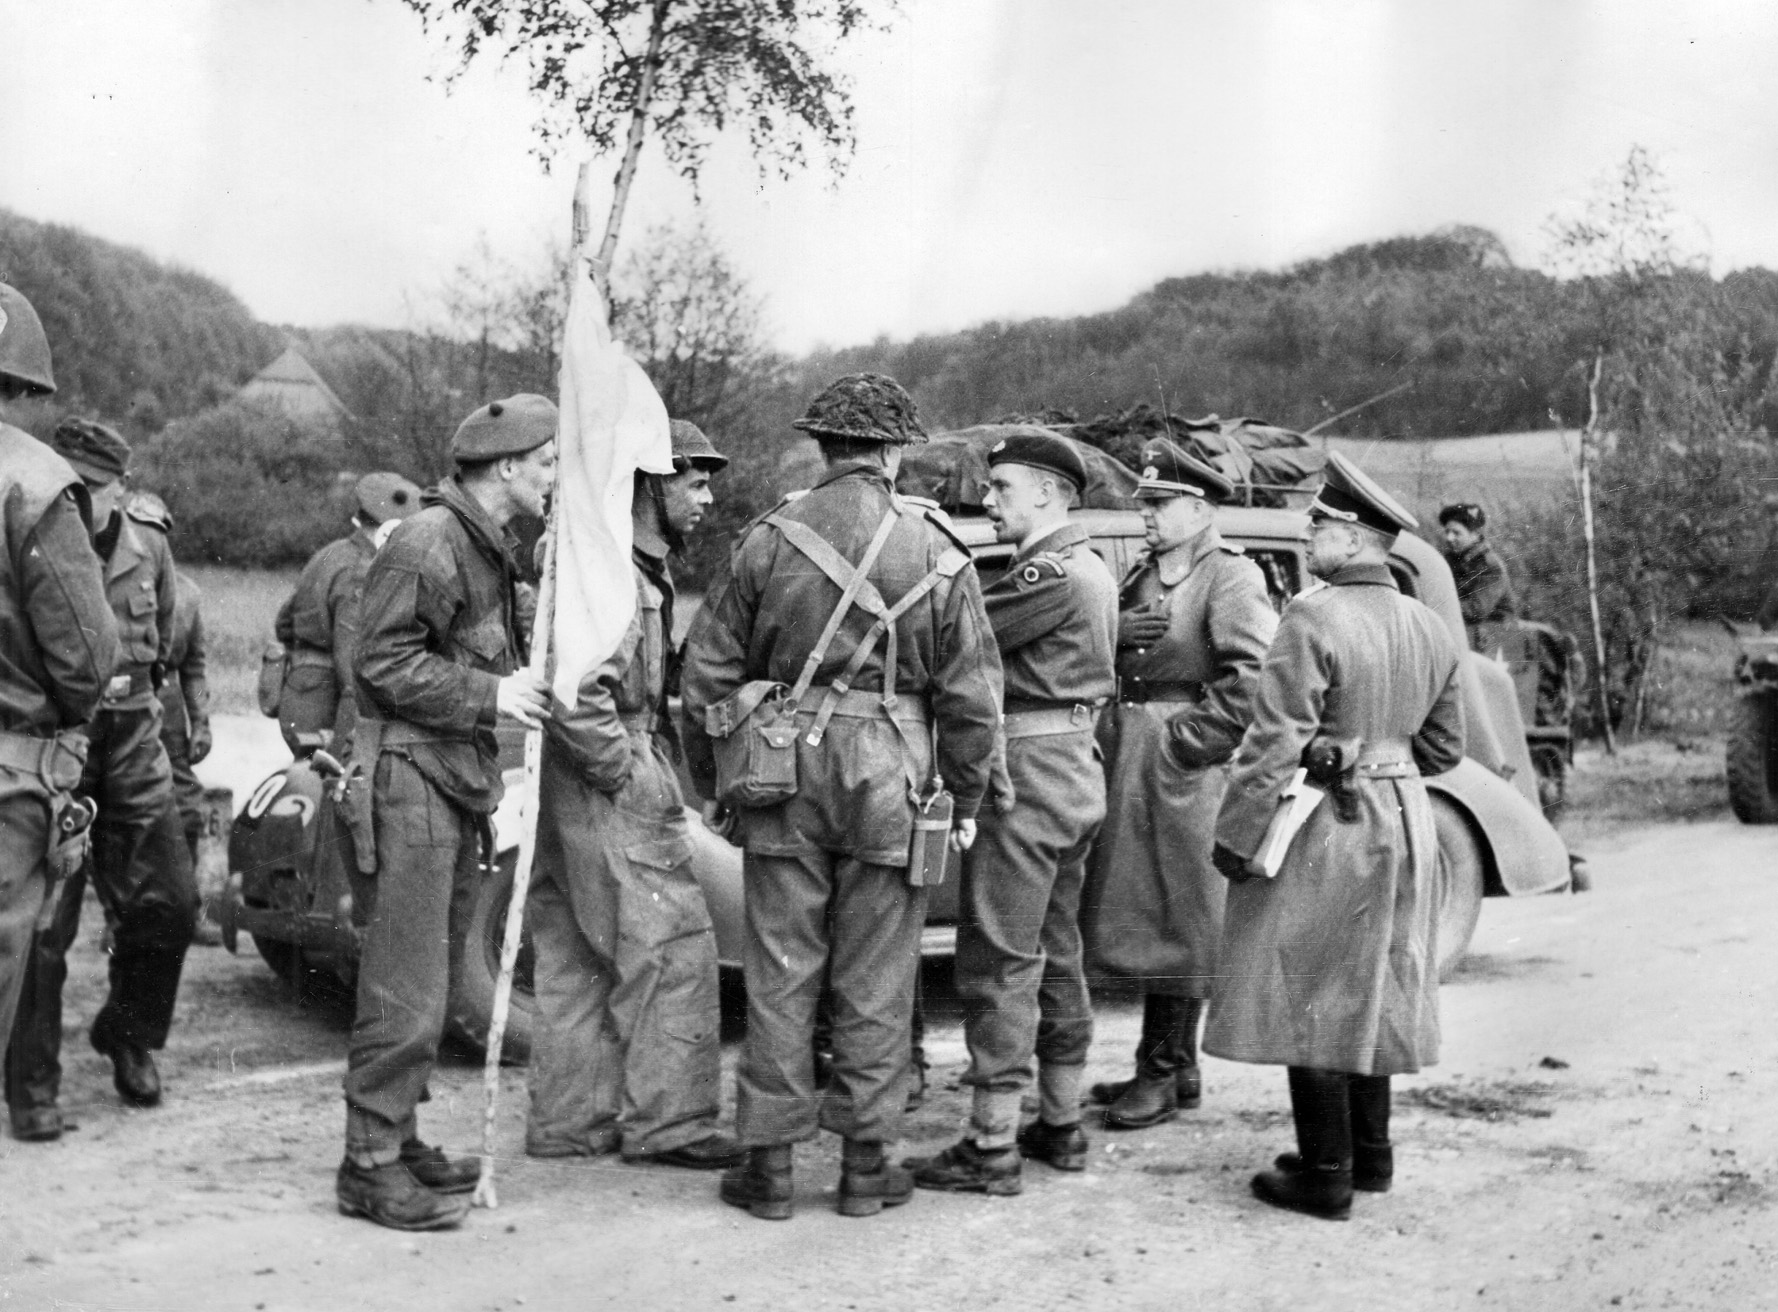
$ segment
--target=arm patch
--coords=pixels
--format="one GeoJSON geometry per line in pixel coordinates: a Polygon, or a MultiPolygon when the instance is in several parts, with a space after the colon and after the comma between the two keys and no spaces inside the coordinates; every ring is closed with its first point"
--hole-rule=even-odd
{"type": "Polygon", "coordinates": [[[1067,573],[1060,557],[1052,553],[1041,553],[1020,567],[1018,573],[1021,583],[1028,585],[1036,585],[1048,580],[1067,578],[1067,573]]]}

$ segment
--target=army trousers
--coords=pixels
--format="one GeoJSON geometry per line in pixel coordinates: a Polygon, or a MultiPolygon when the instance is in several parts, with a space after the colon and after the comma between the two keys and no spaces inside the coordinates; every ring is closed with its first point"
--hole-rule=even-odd
{"type": "Polygon", "coordinates": [[[451,984],[451,945],[464,934],[481,871],[485,818],[454,804],[405,756],[386,750],[376,763],[373,785],[377,893],[363,942],[344,1090],[347,1107],[347,1152],[355,1158],[380,1163],[396,1160],[402,1140],[413,1133],[414,1113],[434,1069],[447,1018],[451,984]]]}
{"type": "Polygon", "coordinates": [[[1106,787],[1091,724],[1066,733],[1007,739],[1007,765],[1016,801],[1007,813],[983,813],[976,842],[965,856],[961,880],[955,970],[958,995],[963,1004],[970,1068],[964,1083],[993,1092],[1023,1091],[1034,1078],[1033,1060],[1047,1066],[1085,1066],[1093,1028],[1078,915],[1088,852],[1106,813],[1106,787]]]}
{"type": "Polygon", "coordinates": [[[679,788],[671,768],[646,731],[631,733],[632,773],[616,794],[601,793],[546,739],[541,777],[538,846],[528,917],[536,949],[536,1008],[526,1149],[546,1155],[595,1154],[619,1143],[625,1157],[645,1157],[700,1141],[714,1133],[720,1098],[720,1026],[716,943],[706,898],[691,868],[692,847],[679,788]]]}
{"type": "Polygon", "coordinates": [[[910,1029],[927,890],[908,885],[905,868],[867,862],[848,854],[810,848],[799,855],[747,853],[744,870],[748,1031],[738,1075],[737,1133],[746,1146],[780,1145],[810,1139],[821,1127],[856,1141],[884,1143],[899,1139],[911,1066],[910,1029]],[[831,998],[833,1059],[831,1084],[818,1095],[815,1083],[813,1035],[824,982],[831,998]]]}
{"type": "Polygon", "coordinates": [[[89,751],[79,790],[98,805],[91,848],[82,870],[64,882],[48,928],[36,933],[6,1056],[6,1098],[18,1110],[54,1105],[60,1092],[63,989],[67,975],[66,954],[76,939],[87,885],[91,884],[105,915],[109,945],[107,998],[91,1029],[107,1046],[124,1045],[149,1050],[163,1048],[172,1021],[185,954],[194,934],[199,900],[189,853],[172,792],[170,768],[160,737],[160,708],[155,704],[142,708],[100,709],[89,727],[89,751]]]}
{"type": "MultiPolygon", "coordinates": [[[[34,926],[46,895],[47,869],[46,854],[49,836],[49,808],[45,798],[39,793],[17,792],[0,798],[0,1034],[9,1034],[29,966],[34,926]]],[[[6,784],[0,771],[0,789],[6,784]]]]}

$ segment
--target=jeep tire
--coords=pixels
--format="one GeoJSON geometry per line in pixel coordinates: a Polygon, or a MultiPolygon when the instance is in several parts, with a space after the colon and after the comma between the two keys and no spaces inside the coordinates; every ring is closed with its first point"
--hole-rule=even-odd
{"type": "Polygon", "coordinates": [[[1731,808],[1738,819],[1747,824],[1778,824],[1778,690],[1762,689],[1738,696],[1727,744],[1726,771],[1731,808]]]}

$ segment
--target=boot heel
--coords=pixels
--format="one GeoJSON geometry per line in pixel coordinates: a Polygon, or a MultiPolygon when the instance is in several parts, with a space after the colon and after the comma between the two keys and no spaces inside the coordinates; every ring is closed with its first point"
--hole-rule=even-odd
{"type": "Polygon", "coordinates": [[[1015,1175],[1010,1177],[993,1178],[986,1181],[983,1188],[984,1193],[991,1196],[1015,1196],[1022,1193],[1022,1176],[1015,1175]]]}
{"type": "Polygon", "coordinates": [[[884,1205],[882,1197],[850,1197],[842,1193],[837,1206],[838,1214],[845,1217],[860,1218],[878,1215],[883,1209],[884,1205]]]}
{"type": "Polygon", "coordinates": [[[793,1214],[793,1202],[789,1200],[756,1200],[747,1204],[747,1209],[752,1216],[758,1219],[775,1220],[789,1220],[793,1214]]]}

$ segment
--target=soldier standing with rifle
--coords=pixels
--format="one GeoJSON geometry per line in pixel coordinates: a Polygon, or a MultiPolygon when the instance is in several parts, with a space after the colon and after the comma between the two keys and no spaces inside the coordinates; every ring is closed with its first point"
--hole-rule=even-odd
{"type": "MultiPolygon", "coordinates": [[[[4,420],[18,403],[55,392],[49,348],[33,306],[12,287],[0,283],[0,657],[0,1035],[9,1034],[31,961],[34,928],[64,879],[78,869],[92,815],[89,804],[73,795],[89,748],[85,730],[100,700],[118,651],[117,632],[91,539],[90,499],[79,474],[49,447],[4,420]]],[[[61,1130],[59,1117],[37,1117],[29,1106],[11,1127],[20,1138],[55,1137],[38,1131],[61,1130]]]]}
{"type": "Polygon", "coordinates": [[[632,513],[638,611],[618,651],[583,677],[574,709],[558,712],[543,738],[538,843],[528,914],[535,940],[537,1023],[525,1151],[536,1157],[594,1156],[621,1150],[626,1159],[696,1169],[718,1169],[738,1164],[744,1153],[717,1130],[721,1072],[718,962],[710,911],[691,867],[692,848],[678,780],[665,749],[678,743],[667,709],[673,665],[674,588],[667,561],[712,504],[711,476],[729,463],[694,424],[671,422],[674,475],[636,474],[632,513]]]}
{"type": "Polygon", "coordinates": [[[1143,1021],[1133,1079],[1093,1085],[1091,1099],[1106,1106],[1103,1123],[1112,1130],[1146,1129],[1199,1104],[1202,1095],[1196,1043],[1203,1006],[1215,986],[1225,887],[1211,860],[1214,821],[1227,784],[1227,765],[1250,719],[1253,689],[1277,623],[1259,568],[1216,529],[1214,506],[1234,494],[1232,481],[1164,438],[1143,451],[1144,475],[1134,491],[1148,528],[1149,551],[1120,587],[1118,704],[1108,734],[1111,812],[1096,852],[1082,919],[1094,967],[1141,983],[1144,993],[1143,1021]]]}
{"type": "Polygon", "coordinates": [[[884,1153],[901,1129],[910,1059],[910,1019],[926,900],[924,881],[943,870],[945,832],[924,827],[951,795],[950,841],[965,850],[974,839],[1000,715],[1000,668],[970,556],[940,513],[906,502],[893,492],[903,444],[927,441],[910,396],[887,376],[846,375],[821,392],[796,426],[819,442],[827,472],[808,494],[787,500],[747,529],[733,555],[728,583],[700,614],[688,639],[684,671],[686,757],[700,792],[714,799],[756,787],[756,803],[738,813],[745,858],[747,1042],[738,1077],[737,1127],[749,1161],[723,1176],[721,1198],[759,1218],[788,1219],[793,1209],[792,1147],[824,1127],[844,1136],[839,1211],[861,1217],[909,1200],[913,1180],[884,1153]],[[833,1084],[824,1096],[815,1091],[812,1037],[824,977],[834,997],[833,1084]],[[717,771],[717,740],[760,754],[717,771]],[[766,698],[743,714],[734,699],[766,698]]]}
{"type": "Polygon", "coordinates": [[[1018,544],[1005,574],[983,593],[1004,673],[1006,761],[1012,792],[981,819],[978,841],[964,857],[955,966],[969,1050],[973,1108],[965,1138],[937,1156],[907,1161],[919,1188],[1006,1196],[1022,1190],[1021,1153],[1067,1172],[1084,1170],[1088,1144],[1080,1128],[1081,1079],[1092,1037],[1092,1010],[1086,984],[1078,912],[1089,847],[1106,812],[1106,782],[1094,736],[1096,716],[1115,690],[1116,585],[1082,526],[1069,522],[1068,510],[1088,479],[1084,460],[1065,439],[1037,431],[1010,435],[990,450],[987,508],[1001,540],[1018,544]],[[1041,1114],[1023,1132],[1019,1126],[1021,1097],[1031,1084],[1035,1057],[1041,1114]]]}
{"type": "Polygon", "coordinates": [[[78,791],[99,808],[87,867],[66,882],[49,926],[34,940],[33,964],[15,1019],[7,1056],[7,1096],[16,1135],[36,1139],[56,1139],[64,1128],[58,1108],[63,986],[67,975],[66,954],[77,934],[86,879],[89,870],[111,933],[108,998],[90,1027],[91,1046],[112,1060],[116,1090],[129,1104],[158,1105],[163,1089],[151,1052],[164,1046],[172,1020],[184,959],[195,930],[199,898],[175,800],[170,762],[161,739],[160,688],[169,663],[175,603],[174,565],[164,534],[169,521],[155,503],[124,500],[130,447],[113,429],[94,421],[69,417],[55,429],[55,446],[85,482],[90,496],[107,597],[116,620],[122,651],[88,729],[89,751],[78,791]]]}
{"type": "Polygon", "coordinates": [[[523,670],[524,648],[515,611],[517,576],[505,530],[519,514],[542,515],[553,480],[557,409],[543,396],[523,394],[484,406],[462,422],[450,445],[458,472],[423,495],[422,510],[403,521],[373,559],[365,580],[355,674],[358,699],[355,757],[369,784],[370,816],[359,813],[352,824],[361,870],[372,855],[378,895],[365,934],[345,1086],[347,1109],[346,1150],[335,1184],[339,1210],[397,1230],[452,1227],[462,1219],[481,1171],[478,1160],[453,1160],[418,1139],[415,1112],[432,1071],[447,1017],[450,949],[492,846],[490,818],[503,792],[494,727],[502,715],[534,728],[549,714],[544,681],[523,670]]]}
{"type": "Polygon", "coordinates": [[[1347,1216],[1355,1189],[1387,1191],[1393,1175],[1389,1078],[1436,1063],[1439,1039],[1435,930],[1439,914],[1434,817],[1422,777],[1449,771],[1464,757],[1464,722],[1458,686],[1459,644],[1436,613],[1400,592],[1387,562],[1395,537],[1416,520],[1355,466],[1335,452],[1310,510],[1309,569],[1329,586],[1300,595],[1287,607],[1261,673],[1253,721],[1236,755],[1216,828],[1215,864],[1231,881],[1222,947],[1222,980],[1213,1000],[1205,1050],[1227,1059],[1287,1066],[1298,1149],[1252,1179],[1253,1192],[1268,1204],[1330,1218],[1347,1216]],[[1328,792],[1288,848],[1274,879],[1254,865],[1285,787],[1300,766],[1328,792]]]}

